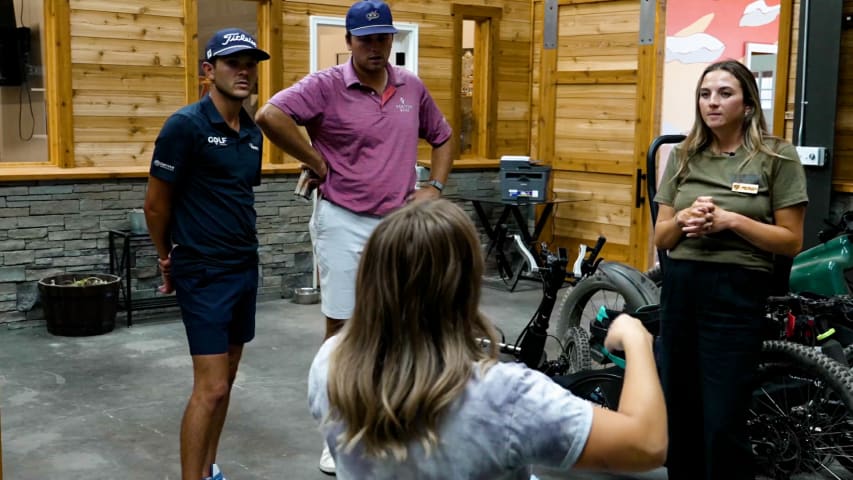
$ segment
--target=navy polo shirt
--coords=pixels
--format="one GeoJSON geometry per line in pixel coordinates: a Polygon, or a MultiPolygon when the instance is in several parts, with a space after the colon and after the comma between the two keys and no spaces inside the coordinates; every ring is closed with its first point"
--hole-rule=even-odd
{"type": "Polygon", "coordinates": [[[149,175],[174,185],[170,230],[172,242],[176,246],[172,256],[173,263],[196,262],[227,266],[257,263],[257,249],[256,216],[253,187],[260,184],[262,144],[262,133],[245,110],[241,110],[239,133],[230,128],[219,113],[208,95],[199,101],[184,107],[167,119],[156,141],[149,175]]]}

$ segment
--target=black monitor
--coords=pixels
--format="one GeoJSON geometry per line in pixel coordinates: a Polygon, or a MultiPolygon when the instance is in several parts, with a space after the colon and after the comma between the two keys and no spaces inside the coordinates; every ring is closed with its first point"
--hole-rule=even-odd
{"type": "Polygon", "coordinates": [[[17,25],[16,20],[15,9],[14,5],[13,0],[0,0],[0,28],[15,28],[17,25]]]}
{"type": "Polygon", "coordinates": [[[15,86],[22,85],[26,79],[27,67],[31,32],[29,28],[17,26],[14,0],[0,0],[0,53],[0,86],[15,86]]]}

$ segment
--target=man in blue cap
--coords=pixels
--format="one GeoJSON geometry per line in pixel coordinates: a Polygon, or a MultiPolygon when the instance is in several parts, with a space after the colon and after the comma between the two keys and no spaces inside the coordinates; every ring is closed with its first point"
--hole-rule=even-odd
{"type": "MultiPolygon", "coordinates": [[[[396,32],[389,6],[380,0],[365,0],[353,3],[346,15],[346,41],[351,53],[351,61],[307,76],[294,85],[277,93],[259,110],[256,121],[272,143],[293,156],[312,172],[320,194],[309,227],[319,270],[322,310],[326,320],[326,339],[335,334],[352,314],[355,298],[355,278],[361,253],[370,234],[383,217],[409,202],[439,197],[451,169],[452,131],[421,79],[404,68],[390,65],[388,61],[396,32]],[[419,138],[432,145],[430,180],[425,187],[415,190],[419,138]],[[312,142],[305,141],[296,125],[304,125],[312,142]]],[[[321,456],[320,470],[331,475],[336,469],[327,445],[321,456]]]]}
{"type": "Polygon", "coordinates": [[[260,184],[262,150],[262,134],[242,105],[253,92],[258,78],[258,62],[270,58],[257,44],[253,36],[242,30],[230,28],[215,33],[205,48],[202,69],[211,86],[209,94],[197,102],[180,109],[166,121],[156,140],[145,201],[145,214],[151,238],[156,248],[163,280],[162,293],[176,293],[187,335],[193,366],[193,387],[181,425],[181,464],[183,480],[225,480],[215,462],[218,443],[226,415],[231,391],[244,345],[254,337],[256,299],[258,284],[258,247],[253,187],[260,184]]]}

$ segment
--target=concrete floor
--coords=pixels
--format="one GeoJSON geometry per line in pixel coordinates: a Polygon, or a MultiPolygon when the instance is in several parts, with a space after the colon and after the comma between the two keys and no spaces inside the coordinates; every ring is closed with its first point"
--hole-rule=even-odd
{"type": "MultiPolygon", "coordinates": [[[[0,425],[2,432],[4,480],[30,480],[56,478],[89,480],[140,479],[180,479],[178,441],[180,420],[191,386],[191,365],[179,316],[175,313],[159,318],[139,319],[132,328],[125,328],[120,314],[115,331],[104,335],[80,338],[50,336],[43,324],[0,329],[0,425]]],[[[307,409],[306,380],[308,368],[322,336],[323,324],[318,305],[296,305],[285,299],[259,303],[256,338],[245,349],[219,451],[218,462],[230,480],[279,479],[327,479],[316,467],[322,443],[316,426],[307,409]]],[[[482,310],[513,340],[535,310],[541,293],[537,286],[525,285],[513,294],[497,288],[484,288],[482,310]]],[[[663,469],[641,475],[625,476],[573,472],[570,477],[580,479],[635,479],[662,480],[667,477],[663,469]]],[[[542,480],[567,477],[548,470],[535,470],[542,480]]]]}

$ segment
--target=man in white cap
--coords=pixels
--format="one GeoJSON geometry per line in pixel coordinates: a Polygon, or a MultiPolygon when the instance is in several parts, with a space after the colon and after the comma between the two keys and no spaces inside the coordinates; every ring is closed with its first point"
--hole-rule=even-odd
{"type": "Polygon", "coordinates": [[[176,293],[187,335],[193,366],[193,387],[181,425],[181,458],[182,480],[225,480],[216,462],[216,453],[243,347],[255,334],[255,308],[258,284],[258,246],[253,187],[260,184],[262,133],[243,107],[243,101],[252,94],[258,78],[258,62],[269,58],[248,32],[231,28],[215,33],[204,51],[203,71],[211,85],[209,95],[179,110],[166,121],[156,140],[145,201],[146,219],[151,238],[156,248],[163,279],[162,293],[176,293]]]}

